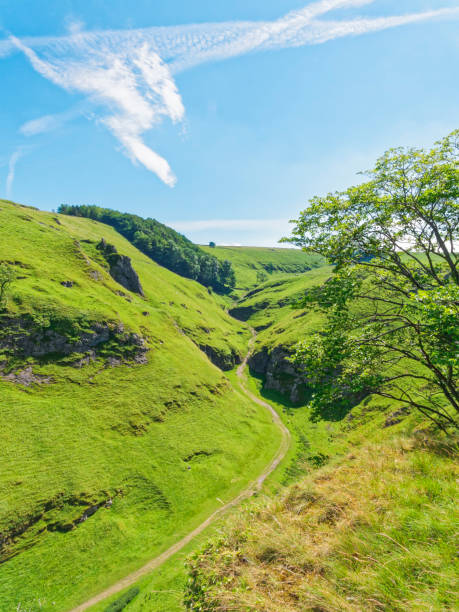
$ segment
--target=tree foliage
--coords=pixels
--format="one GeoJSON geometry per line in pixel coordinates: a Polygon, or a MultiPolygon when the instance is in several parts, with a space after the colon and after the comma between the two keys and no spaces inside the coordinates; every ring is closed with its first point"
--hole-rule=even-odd
{"type": "Polygon", "coordinates": [[[0,308],[3,308],[5,304],[8,291],[11,285],[16,277],[15,273],[11,266],[4,262],[0,262],[0,308]]]}
{"type": "Polygon", "coordinates": [[[318,309],[326,314],[326,326],[323,334],[310,343],[300,343],[295,358],[297,365],[305,371],[314,389],[316,406],[334,406],[367,393],[379,394],[418,409],[442,426],[456,425],[459,408],[458,374],[459,370],[459,258],[457,252],[459,233],[459,131],[455,131],[428,151],[421,149],[391,149],[380,158],[364,183],[341,192],[313,198],[297,220],[291,237],[284,239],[310,252],[322,254],[335,268],[331,278],[324,286],[308,291],[299,305],[318,309]]]}
{"type": "Polygon", "coordinates": [[[263,283],[267,281],[268,279],[268,274],[263,270],[258,270],[256,276],[258,284],[259,283],[263,283]]]}
{"type": "Polygon", "coordinates": [[[90,218],[112,226],[142,252],[161,265],[180,275],[197,281],[206,286],[210,286],[219,291],[226,291],[235,287],[235,276],[230,262],[226,261],[221,262],[215,257],[205,252],[198,246],[194,244],[184,236],[163,224],[151,218],[144,219],[138,216],[90,205],[73,206],[64,204],[59,207],[59,213],[74,216],[90,218]]]}

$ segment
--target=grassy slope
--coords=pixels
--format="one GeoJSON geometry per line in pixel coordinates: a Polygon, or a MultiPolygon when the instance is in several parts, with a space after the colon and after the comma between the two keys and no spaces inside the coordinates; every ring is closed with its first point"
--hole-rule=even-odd
{"type": "MultiPolygon", "coordinates": [[[[379,435],[387,414],[391,409],[388,401],[384,404],[366,401],[353,411],[352,418],[326,419],[316,419],[308,406],[292,406],[276,392],[263,390],[263,380],[248,375],[248,386],[254,393],[267,400],[274,406],[292,433],[292,443],[291,448],[285,459],[266,483],[265,494],[274,495],[284,490],[284,486],[296,481],[305,475],[314,473],[318,466],[338,461],[363,440],[379,435]]],[[[141,592],[129,605],[128,612],[183,612],[185,608],[183,602],[187,582],[189,578],[185,564],[188,557],[201,548],[210,536],[207,532],[172,559],[160,569],[138,583],[141,592]]],[[[220,521],[212,530],[214,536],[220,536],[226,530],[224,521],[220,521]]],[[[90,609],[95,612],[104,612],[107,602],[90,609]]],[[[231,372],[227,375],[236,384],[236,372],[231,372]]],[[[110,600],[118,599],[119,594],[110,600]]],[[[246,505],[251,509],[251,502],[246,505]]]]}
{"type": "MultiPolygon", "coordinates": [[[[291,431],[293,443],[284,465],[271,479],[272,492],[279,496],[240,513],[194,560],[195,582],[194,609],[253,609],[269,612],[308,610],[357,612],[361,610],[452,610],[458,608],[455,527],[459,516],[453,500],[457,497],[457,467],[452,460],[457,450],[457,440],[447,441],[434,431],[428,432],[418,416],[401,414],[394,402],[370,396],[346,414],[313,414],[308,406],[291,406],[277,392],[264,390],[262,379],[250,378],[251,386],[276,407],[291,431]],[[296,483],[284,490],[280,485],[296,483]]],[[[296,277],[273,280],[246,295],[236,306],[245,311],[248,323],[259,329],[255,350],[292,346],[296,341],[319,330],[322,322],[316,313],[292,310],[288,303],[306,287],[324,282],[331,271],[325,267],[296,277]]]]}
{"type": "Polygon", "coordinates": [[[1,233],[0,260],[22,262],[9,306],[12,312],[46,313],[50,308],[70,317],[82,311],[95,318],[121,321],[128,328],[148,338],[150,350],[147,364],[104,368],[99,361],[78,369],[51,361],[34,365],[34,372],[54,377],[54,384],[26,387],[0,380],[2,425],[1,433],[2,465],[0,476],[0,531],[31,522],[30,528],[12,545],[16,555],[0,566],[0,587],[3,609],[52,610],[64,610],[116,580],[177,539],[219,504],[216,498],[227,499],[266,464],[275,451],[278,435],[265,413],[245,400],[191,341],[211,343],[218,348],[243,352],[247,332],[222,311],[205,289],[154,264],[110,228],[88,220],[52,215],[0,201],[1,233]],[[131,295],[129,301],[116,293],[121,289],[98,262],[94,245],[82,240],[98,241],[102,236],[131,259],[145,289],[146,299],[131,295]],[[53,529],[52,524],[75,520],[89,504],[112,498],[111,508],[103,507],[68,533],[53,529]],[[199,451],[209,452],[190,461],[184,459],[199,451]],[[59,285],[67,279],[75,283],[71,289],[59,285]],[[98,282],[89,275],[90,269],[100,274],[98,282]]]}
{"type": "Polygon", "coordinates": [[[235,316],[239,317],[238,311],[244,313],[243,319],[258,331],[255,346],[255,352],[265,347],[269,350],[277,346],[283,346],[290,347],[297,342],[299,338],[318,329],[320,322],[320,318],[316,313],[292,308],[292,303],[300,297],[306,288],[323,284],[330,275],[330,267],[323,266],[300,275],[270,280],[250,292],[238,302],[234,311],[235,316]],[[247,318],[246,312],[251,315],[247,318]]]}
{"type": "Polygon", "coordinates": [[[194,562],[195,578],[195,600],[206,609],[252,609],[269,612],[310,610],[358,612],[362,610],[454,610],[458,607],[455,526],[459,517],[455,500],[457,496],[457,468],[452,461],[454,445],[419,433],[413,435],[413,424],[405,424],[395,433],[384,429],[369,442],[358,436],[350,453],[284,491],[279,498],[239,514],[223,535],[213,541],[194,562]]]}
{"type": "MultiPolygon", "coordinates": [[[[157,572],[138,583],[141,592],[129,606],[129,612],[182,612],[185,608],[183,600],[189,578],[185,564],[187,556],[205,549],[196,560],[201,585],[217,582],[198,602],[209,610],[213,604],[230,609],[254,609],[271,612],[310,609],[338,612],[342,609],[357,612],[362,609],[421,610],[453,609],[453,529],[458,517],[453,502],[457,494],[456,472],[451,460],[454,445],[445,444],[424,431],[416,415],[393,415],[395,406],[387,400],[368,398],[346,415],[317,419],[307,407],[289,406],[276,392],[263,392],[260,379],[250,378],[250,387],[275,406],[292,432],[292,449],[279,469],[271,476],[261,500],[248,503],[245,509],[235,511],[227,522],[214,527],[209,549],[207,533],[157,572]],[[379,608],[368,601],[373,597],[384,597],[385,608],[379,608]],[[384,563],[365,566],[365,560],[385,556],[384,563]],[[400,580],[391,583],[394,574],[392,564],[396,565],[395,575],[400,574],[400,580]],[[263,554],[271,550],[274,560],[267,560],[263,554]],[[419,578],[419,584],[412,580],[411,571],[419,578]],[[387,427],[389,414],[394,425],[387,427]],[[351,556],[355,550],[357,557],[353,562],[351,556]],[[442,600],[450,606],[439,606],[442,600]]],[[[94,612],[103,612],[106,604],[94,607],[94,612]]]]}
{"type": "MultiPolygon", "coordinates": [[[[291,449],[279,468],[268,480],[268,489],[273,493],[279,491],[283,486],[296,480],[322,462],[328,462],[330,457],[347,452],[349,443],[346,431],[349,423],[314,419],[308,406],[293,406],[276,392],[263,390],[263,379],[248,375],[248,384],[252,391],[270,402],[276,409],[292,433],[291,449]]],[[[259,350],[265,346],[270,349],[278,345],[289,346],[306,333],[313,333],[321,324],[316,314],[292,310],[290,302],[308,286],[323,283],[331,272],[327,266],[297,275],[278,275],[256,289],[240,301],[238,305],[253,307],[254,313],[247,322],[255,327],[267,327],[258,333],[254,350],[259,350]]],[[[178,612],[184,610],[183,599],[188,578],[185,564],[186,556],[198,549],[208,534],[191,544],[186,550],[175,557],[158,571],[138,583],[141,593],[128,605],[131,612],[178,612]]],[[[360,431],[368,435],[372,427],[380,427],[377,420],[369,424],[360,423],[360,431]]],[[[252,249],[235,247],[236,253],[242,253],[245,258],[251,255],[252,249]]],[[[106,602],[91,609],[95,612],[104,612],[106,602]]],[[[235,371],[227,375],[237,385],[235,371]]],[[[222,530],[221,522],[213,531],[222,530]]],[[[258,249],[269,254],[272,249],[258,249]]],[[[236,274],[241,273],[236,265],[236,274]]],[[[111,598],[116,600],[120,595],[111,598]]]]}
{"type": "Polygon", "coordinates": [[[229,260],[233,265],[237,280],[235,295],[240,295],[257,285],[257,272],[262,271],[267,272],[268,276],[278,278],[287,275],[304,273],[308,268],[315,268],[323,264],[320,256],[306,254],[299,249],[287,248],[247,247],[232,247],[218,246],[214,248],[203,245],[205,251],[216,256],[220,260],[229,260]]]}

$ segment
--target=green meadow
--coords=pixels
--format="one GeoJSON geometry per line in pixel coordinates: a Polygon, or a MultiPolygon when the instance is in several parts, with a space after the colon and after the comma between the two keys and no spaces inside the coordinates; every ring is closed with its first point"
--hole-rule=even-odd
{"type": "Polygon", "coordinates": [[[236,275],[236,287],[232,294],[234,298],[240,297],[249,290],[270,279],[283,277],[294,274],[301,274],[310,270],[324,265],[324,260],[319,256],[307,254],[298,249],[290,248],[260,247],[202,246],[203,250],[215,256],[222,261],[227,260],[231,262],[236,275]]]}
{"type": "MultiPolygon", "coordinates": [[[[370,395],[348,410],[319,414],[307,404],[293,404],[277,391],[265,389],[264,377],[247,373],[247,384],[251,390],[274,406],[292,434],[291,448],[279,468],[270,476],[263,494],[234,512],[207,536],[200,539],[137,586],[141,589],[127,609],[134,611],[182,611],[186,609],[254,609],[272,612],[301,609],[357,612],[366,607],[372,610],[454,610],[457,605],[457,566],[455,561],[457,512],[453,501],[457,495],[457,438],[445,436],[415,411],[404,410],[392,400],[370,395]]],[[[258,330],[254,351],[271,351],[279,346],[290,350],[297,340],[321,332],[323,317],[317,312],[291,308],[305,289],[325,282],[332,272],[329,266],[298,275],[272,279],[255,288],[234,304],[231,312],[258,330]]],[[[236,384],[235,372],[228,373],[229,378],[236,384]]]]}

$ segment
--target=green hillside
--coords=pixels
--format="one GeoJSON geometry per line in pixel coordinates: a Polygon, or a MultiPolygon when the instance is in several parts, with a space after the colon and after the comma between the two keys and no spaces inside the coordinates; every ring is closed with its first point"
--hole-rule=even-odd
{"type": "Polygon", "coordinates": [[[57,211],[62,214],[96,220],[111,226],[127,239],[142,252],[161,265],[182,276],[196,280],[205,286],[211,287],[222,292],[227,292],[233,288],[235,279],[231,264],[225,260],[221,262],[211,254],[206,253],[198,246],[171,228],[151,218],[144,219],[138,216],[92,205],[71,206],[62,204],[57,211]]]}
{"type": "MultiPolygon", "coordinates": [[[[269,612],[304,609],[345,610],[357,612],[367,603],[371,611],[382,609],[368,601],[374,597],[389,609],[455,610],[454,581],[454,525],[459,518],[453,500],[457,495],[457,471],[452,461],[457,451],[457,439],[442,438],[429,422],[387,399],[367,397],[347,412],[317,413],[306,401],[294,403],[275,389],[266,388],[266,375],[248,377],[252,390],[276,408],[292,434],[292,445],[286,459],[271,479],[267,491],[270,495],[238,512],[208,540],[202,540],[197,553],[196,544],[174,562],[139,582],[140,592],[128,607],[129,611],[180,612],[189,609],[257,609],[269,612]],[[361,567],[369,557],[384,559],[361,572],[361,567]],[[394,580],[394,566],[400,579],[394,580]]],[[[321,329],[322,321],[316,314],[284,307],[276,308],[275,292],[267,308],[273,325],[258,333],[256,351],[273,351],[279,345],[289,350],[300,335],[311,335],[321,329]],[[296,326],[296,333],[289,334],[289,326],[296,326]],[[283,326],[286,331],[276,334],[274,330],[283,326]]],[[[298,278],[285,283],[280,296],[294,296],[304,281],[297,286],[298,278]]],[[[329,269],[311,273],[310,285],[328,278],[329,269]]],[[[285,380],[286,388],[292,387],[292,378],[285,380]]],[[[105,606],[94,607],[94,612],[103,612],[105,606]]]]}
{"type": "Polygon", "coordinates": [[[378,160],[370,181],[336,194],[313,198],[297,220],[291,241],[313,255],[307,257],[300,250],[211,248],[214,254],[235,266],[237,290],[219,295],[156,264],[115,229],[79,215],[55,215],[0,200],[0,374],[3,464],[0,473],[0,576],[1,610],[70,610],[81,601],[96,612],[167,612],[226,610],[351,612],[457,610],[457,465],[459,257],[457,253],[457,133],[429,152],[393,149],[378,160]]]}
{"type": "Polygon", "coordinates": [[[182,536],[261,471],[275,453],[279,435],[264,410],[248,401],[198,347],[228,368],[246,351],[248,334],[243,325],[229,317],[202,285],[178,276],[151,261],[111,228],[92,220],[43,212],[0,200],[0,261],[17,275],[0,318],[0,363],[2,468],[0,472],[0,509],[1,555],[0,576],[1,610],[67,610],[133,570],[182,536]],[[128,291],[113,279],[99,246],[101,237],[121,255],[129,257],[142,285],[144,296],[128,291]]]}
{"type": "Polygon", "coordinates": [[[247,322],[259,332],[257,342],[268,343],[268,337],[282,336],[282,340],[291,344],[299,331],[310,327],[309,317],[306,321],[299,321],[304,315],[304,310],[292,309],[293,304],[300,299],[307,288],[323,284],[331,274],[331,267],[323,266],[295,276],[288,276],[267,281],[244,295],[230,310],[233,316],[239,320],[247,322]],[[284,328],[278,327],[284,320],[284,328]],[[269,332],[263,333],[269,328],[269,332]]]}
{"type": "Polygon", "coordinates": [[[219,246],[215,247],[201,246],[206,252],[215,256],[222,261],[227,260],[231,262],[236,275],[236,295],[241,295],[246,291],[260,284],[260,275],[266,279],[288,275],[304,273],[309,270],[323,265],[324,261],[321,257],[304,253],[300,249],[286,248],[251,247],[241,247],[219,246]]]}
{"type": "Polygon", "coordinates": [[[323,324],[323,319],[320,314],[311,310],[292,308],[308,288],[322,285],[331,275],[331,267],[323,266],[295,276],[285,276],[268,281],[248,292],[232,306],[229,311],[232,316],[252,326],[257,332],[252,355],[248,362],[253,374],[262,376],[265,391],[276,390],[296,403],[303,401],[307,397],[304,384],[298,384],[297,378],[288,359],[296,343],[302,338],[311,337],[318,332],[323,324]]]}
{"type": "MultiPolygon", "coordinates": [[[[285,462],[271,483],[271,498],[265,498],[238,512],[196,552],[189,556],[183,578],[176,580],[184,592],[183,603],[173,610],[255,609],[265,612],[311,610],[359,612],[363,610],[456,610],[457,604],[456,526],[459,516],[454,500],[457,496],[457,434],[444,435],[419,413],[391,400],[370,395],[347,409],[317,410],[309,403],[309,397],[300,393],[291,402],[291,391],[298,386],[298,378],[287,359],[297,341],[323,332],[323,314],[310,309],[293,309],[291,305],[309,288],[322,284],[330,277],[331,267],[322,267],[299,276],[270,281],[251,291],[230,311],[259,330],[250,364],[252,372],[250,383],[253,389],[277,408],[292,434],[292,446],[285,462]]],[[[155,586],[151,583],[144,586],[131,611],[141,610],[155,586]]]]}

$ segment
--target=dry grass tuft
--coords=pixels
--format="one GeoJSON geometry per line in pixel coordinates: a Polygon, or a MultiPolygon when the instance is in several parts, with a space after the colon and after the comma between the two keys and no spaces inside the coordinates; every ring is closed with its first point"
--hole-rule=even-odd
{"type": "Polygon", "coordinates": [[[187,599],[189,608],[196,610],[256,610],[260,612],[321,611],[325,612],[399,610],[429,611],[458,609],[455,533],[458,516],[455,501],[457,494],[457,466],[454,462],[455,441],[430,438],[423,434],[382,444],[370,444],[346,458],[337,466],[324,468],[308,479],[287,489],[280,500],[242,513],[233,521],[225,537],[208,545],[206,550],[192,560],[187,599]]]}

